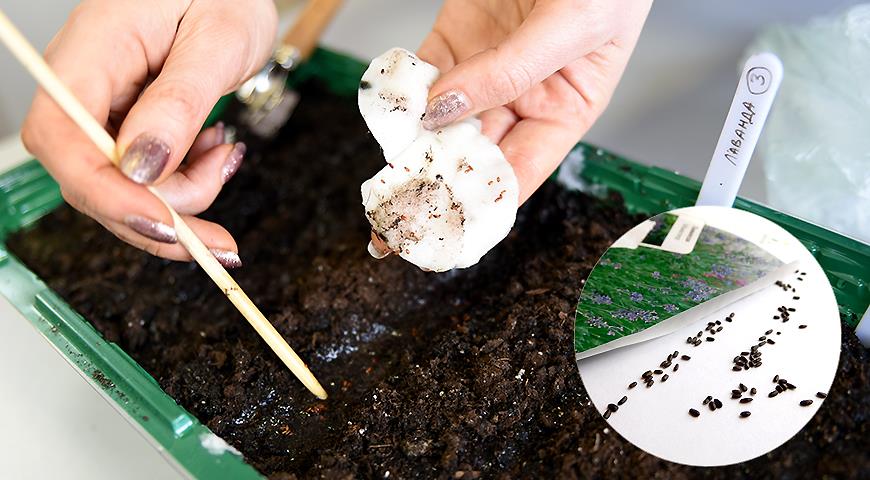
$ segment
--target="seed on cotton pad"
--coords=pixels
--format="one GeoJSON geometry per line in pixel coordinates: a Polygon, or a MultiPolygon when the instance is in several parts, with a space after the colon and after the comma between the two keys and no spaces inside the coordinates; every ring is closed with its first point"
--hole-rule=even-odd
{"type": "Polygon", "coordinates": [[[362,185],[361,191],[367,217],[372,227],[372,240],[368,251],[377,258],[392,252],[425,270],[440,271],[471,266],[508,234],[514,222],[518,205],[518,185],[512,168],[499,148],[480,132],[480,123],[474,119],[458,122],[435,131],[422,129],[421,119],[432,80],[427,75],[402,73],[417,68],[435,69],[408,52],[394,48],[374,61],[363,77],[363,82],[369,82],[360,91],[360,109],[370,129],[384,149],[387,166],[362,185]],[[395,98],[404,98],[403,109],[396,110],[395,98]],[[379,88],[391,94],[371,96],[379,88]],[[408,142],[407,136],[411,134],[417,135],[408,142]],[[403,126],[385,128],[384,124],[403,126]]]}

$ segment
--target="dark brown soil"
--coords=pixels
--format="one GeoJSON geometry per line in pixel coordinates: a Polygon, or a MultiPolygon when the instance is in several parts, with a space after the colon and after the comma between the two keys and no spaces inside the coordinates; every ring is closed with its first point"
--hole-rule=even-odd
{"type": "Polygon", "coordinates": [[[332,396],[320,402],[302,388],[196,266],[162,261],[125,246],[92,221],[65,207],[55,211],[30,231],[10,238],[11,248],[74,307],[150,372],[172,397],[240,451],[258,470],[274,478],[319,477],[436,478],[652,477],[783,478],[861,477],[869,474],[867,408],[870,403],[869,355],[850,333],[844,333],[843,356],[835,384],[820,411],[801,433],[773,453],[742,465],[716,469],[697,469],[665,462],[642,452],[613,432],[591,406],[577,372],[572,355],[573,312],[584,278],[609,244],[640,219],[625,214],[616,202],[607,203],[548,184],[523,207],[511,236],[473,268],[444,274],[426,274],[396,258],[376,262],[367,255],[368,227],[359,198],[359,184],[384,164],[378,149],[367,133],[352,101],[330,98],[311,86],[279,141],[256,149],[206,216],[222,223],[236,236],[245,265],[233,275],[317,374],[332,396]]]}

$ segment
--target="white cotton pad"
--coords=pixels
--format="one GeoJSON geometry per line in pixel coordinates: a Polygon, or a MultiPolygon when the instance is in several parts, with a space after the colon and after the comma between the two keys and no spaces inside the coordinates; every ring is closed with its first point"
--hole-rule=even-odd
{"type": "Polygon", "coordinates": [[[359,109],[369,129],[382,148],[386,159],[392,158],[409,146],[423,130],[421,120],[426,108],[429,89],[440,74],[437,68],[421,60],[409,51],[399,48],[394,48],[373,60],[361,79],[358,98],[359,109]]]}
{"type": "Polygon", "coordinates": [[[507,235],[514,222],[518,205],[518,184],[512,168],[499,148],[480,132],[480,123],[474,119],[455,123],[436,131],[428,131],[420,125],[430,88],[439,71],[403,49],[393,49],[373,61],[363,78],[360,90],[360,109],[370,129],[384,150],[387,166],[362,185],[361,193],[375,241],[369,245],[369,252],[377,258],[384,256],[385,249],[426,270],[441,271],[471,266],[507,235]],[[402,108],[396,110],[396,99],[401,99],[402,108]]]}

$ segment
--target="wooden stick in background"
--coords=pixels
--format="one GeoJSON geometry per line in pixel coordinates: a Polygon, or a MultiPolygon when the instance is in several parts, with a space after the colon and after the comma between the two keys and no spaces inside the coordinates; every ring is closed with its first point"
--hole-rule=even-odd
{"type": "MultiPolygon", "coordinates": [[[[223,292],[297,378],[318,398],[326,400],[327,394],[309,369],[228,273],[213,256],[202,242],[153,186],[149,190],[160,200],[171,214],[178,239],[196,261],[223,292]]],[[[0,9],[0,39],[31,74],[41,86],[94,143],[111,162],[118,166],[120,156],[114,140],[65,86],[45,62],[42,57],[29,43],[0,9]]]]}

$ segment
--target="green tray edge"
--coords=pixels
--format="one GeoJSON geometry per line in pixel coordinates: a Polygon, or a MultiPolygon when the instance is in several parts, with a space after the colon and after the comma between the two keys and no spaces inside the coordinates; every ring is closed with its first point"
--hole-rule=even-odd
{"type": "MultiPolygon", "coordinates": [[[[212,433],[160,388],[152,377],[115,344],[108,342],[86,321],[5,248],[5,236],[31,225],[63,202],[59,187],[34,159],[0,175],[0,292],[97,388],[113,401],[115,407],[152,440],[160,451],[196,478],[224,478],[245,479],[262,477],[240,457],[232,454],[212,455],[201,445],[200,436],[212,433]]],[[[810,249],[832,281],[843,321],[853,327],[870,302],[870,246],[740,197],[734,206],[770,219],[796,236],[810,249]]],[[[672,209],[693,205],[701,183],[663,169],[644,166],[581,142],[576,148],[585,157],[581,177],[587,183],[621,194],[629,211],[651,215],[672,209]]],[[[309,61],[294,72],[288,83],[293,84],[315,77],[335,94],[353,96],[366,64],[336,52],[319,48],[309,61]]],[[[216,123],[232,100],[229,94],[220,99],[206,124],[216,123]]]]}

